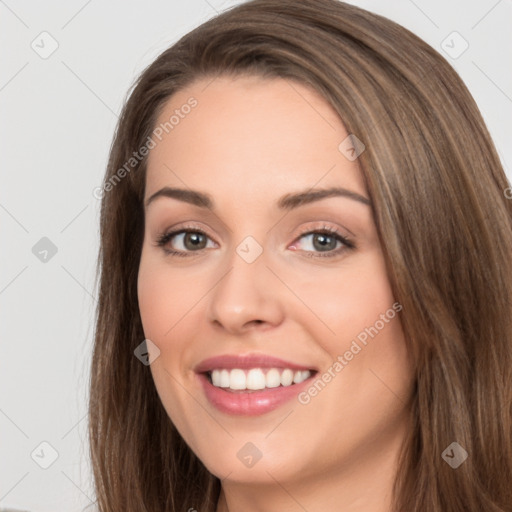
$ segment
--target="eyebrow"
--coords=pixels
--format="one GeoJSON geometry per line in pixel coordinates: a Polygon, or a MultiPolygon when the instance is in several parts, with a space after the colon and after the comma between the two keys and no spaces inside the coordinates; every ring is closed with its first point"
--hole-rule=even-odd
{"type": "MultiPolygon", "coordinates": [[[[334,197],[344,197],[361,203],[370,206],[371,202],[369,199],[357,193],[341,187],[334,187],[323,189],[310,189],[296,193],[283,195],[277,202],[278,208],[282,210],[290,210],[325,198],[334,197]]],[[[164,187],[153,194],[147,199],[145,204],[146,208],[157,199],[164,197],[176,199],[202,208],[215,209],[214,202],[210,195],[202,192],[186,189],[164,187]]]]}

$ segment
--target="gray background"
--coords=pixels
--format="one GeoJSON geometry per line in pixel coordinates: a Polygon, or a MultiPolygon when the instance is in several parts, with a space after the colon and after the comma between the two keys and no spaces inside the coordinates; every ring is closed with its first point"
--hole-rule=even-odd
{"type": "MultiPolygon", "coordinates": [[[[229,6],[239,3],[210,0],[157,1],[153,2],[109,0],[25,2],[0,0],[0,39],[3,52],[0,79],[2,162],[0,200],[2,239],[0,283],[1,344],[0,363],[0,506],[37,512],[80,511],[94,500],[87,449],[87,386],[92,342],[95,299],[94,274],[98,242],[99,202],[91,193],[101,182],[118,113],[135,76],[163,50],[194,27],[229,6]],[[55,44],[59,46],[51,55],[47,55],[55,44]]],[[[452,63],[476,98],[510,177],[512,118],[512,0],[397,0],[385,2],[374,0],[352,0],[355,4],[390,18],[412,30],[439,51],[452,63]],[[459,56],[466,43],[470,46],[459,56]]]]}

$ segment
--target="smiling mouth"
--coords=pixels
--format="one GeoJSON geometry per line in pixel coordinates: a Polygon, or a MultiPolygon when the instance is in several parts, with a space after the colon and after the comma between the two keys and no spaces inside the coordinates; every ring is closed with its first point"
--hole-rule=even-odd
{"type": "Polygon", "coordinates": [[[203,373],[212,385],[227,392],[238,393],[251,393],[265,391],[270,391],[276,388],[290,387],[299,384],[316,375],[317,370],[293,370],[289,368],[263,368],[241,369],[239,368],[227,369],[220,368],[209,371],[203,373]]]}

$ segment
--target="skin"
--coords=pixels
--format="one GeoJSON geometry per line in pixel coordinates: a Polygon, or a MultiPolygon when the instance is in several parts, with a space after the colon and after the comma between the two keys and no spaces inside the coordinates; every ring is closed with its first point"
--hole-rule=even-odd
{"type": "MultiPolygon", "coordinates": [[[[313,188],[342,187],[369,198],[358,162],[349,160],[337,147],[348,135],[338,115],[318,93],[300,84],[284,80],[242,76],[197,81],[169,99],[156,124],[164,122],[192,96],[199,102],[149,153],[145,200],[165,186],[198,190],[212,195],[215,209],[201,208],[173,198],[158,198],[146,208],[144,241],[138,277],[138,299],[145,334],[161,351],[150,367],[161,402],[180,433],[211,473],[223,480],[217,512],[332,510],[385,512],[390,510],[392,484],[399,450],[407,428],[414,379],[398,312],[307,405],[294,399],[275,410],[259,416],[241,417],[220,412],[207,401],[193,368],[203,359],[221,354],[264,353],[326,372],[365,328],[373,324],[395,304],[370,206],[346,197],[330,197],[284,212],[275,206],[280,196],[313,188]],[[323,257],[321,244],[314,244],[315,230],[332,225],[357,246],[332,257],[323,257]],[[207,234],[199,249],[178,234],[165,247],[188,253],[186,257],[168,255],[156,243],[159,234],[180,228],[189,223],[207,234]],[[235,248],[249,235],[264,249],[261,255],[250,264],[238,255],[235,248]],[[236,453],[249,441],[263,454],[260,460],[250,468],[241,463],[236,453]]],[[[329,241],[327,250],[332,253],[345,245],[329,241]]]]}

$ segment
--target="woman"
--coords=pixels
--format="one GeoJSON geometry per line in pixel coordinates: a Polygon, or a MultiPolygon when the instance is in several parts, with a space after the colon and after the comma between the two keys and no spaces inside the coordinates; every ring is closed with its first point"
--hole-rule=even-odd
{"type": "Polygon", "coordinates": [[[512,205],[506,198],[507,179],[476,104],[451,66],[419,38],[389,20],[335,0],[302,1],[254,0],[232,9],[198,27],[163,53],[142,73],[123,110],[111,152],[102,193],[99,303],[90,392],[90,444],[99,510],[104,511],[200,511],[303,510],[468,512],[512,511],[512,205]]]}

